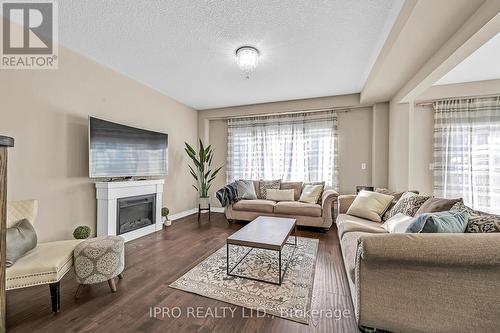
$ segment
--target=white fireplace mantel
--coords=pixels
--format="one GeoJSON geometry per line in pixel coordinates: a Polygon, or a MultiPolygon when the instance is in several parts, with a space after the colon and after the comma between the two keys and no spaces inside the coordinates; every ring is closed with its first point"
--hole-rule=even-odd
{"type": "Polygon", "coordinates": [[[162,220],[161,215],[163,187],[164,183],[163,179],[157,180],[129,181],[105,182],[96,182],[97,214],[97,236],[110,235],[116,235],[117,215],[117,199],[142,195],[152,194],[156,194],[155,217],[155,224],[150,225],[142,228],[119,235],[124,237],[126,241],[138,238],[162,229],[162,220]]]}

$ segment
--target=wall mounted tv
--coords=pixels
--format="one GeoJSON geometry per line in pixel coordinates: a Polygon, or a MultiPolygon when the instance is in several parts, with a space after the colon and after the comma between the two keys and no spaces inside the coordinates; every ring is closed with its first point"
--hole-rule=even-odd
{"type": "Polygon", "coordinates": [[[89,117],[89,178],[137,177],[143,177],[166,176],[168,163],[168,135],[164,133],[156,132],[124,125],[92,117],[89,117]]]}

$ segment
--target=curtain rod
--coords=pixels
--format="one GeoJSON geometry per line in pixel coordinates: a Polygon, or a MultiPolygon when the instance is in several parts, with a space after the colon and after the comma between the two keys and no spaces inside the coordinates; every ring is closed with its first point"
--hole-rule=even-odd
{"type": "Polygon", "coordinates": [[[453,97],[438,99],[423,101],[419,103],[415,103],[415,105],[420,106],[433,105],[434,102],[441,101],[457,100],[461,100],[477,98],[499,97],[500,97],[500,93],[495,93],[497,94],[476,95],[466,96],[461,96],[453,97]]]}
{"type": "Polygon", "coordinates": [[[241,118],[261,116],[266,116],[281,115],[299,113],[309,113],[327,111],[334,111],[338,113],[348,112],[354,109],[361,108],[365,108],[368,106],[357,106],[355,107],[334,107],[315,109],[317,108],[311,109],[290,110],[288,111],[280,111],[265,113],[256,113],[241,115],[228,116],[214,117],[209,120],[221,120],[237,118],[241,118]]]}

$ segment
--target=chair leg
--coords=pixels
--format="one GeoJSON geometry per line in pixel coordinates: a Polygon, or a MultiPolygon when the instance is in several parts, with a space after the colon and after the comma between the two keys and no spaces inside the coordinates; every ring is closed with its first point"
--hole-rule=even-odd
{"type": "Polygon", "coordinates": [[[56,282],[49,285],[51,298],[52,312],[56,313],[60,311],[60,282],[56,282]]]}
{"type": "Polygon", "coordinates": [[[117,288],[116,290],[116,283],[114,278],[113,278],[109,280],[108,279],[108,283],[111,290],[111,292],[114,292],[112,293],[116,292],[117,288]]]}
{"type": "Polygon", "coordinates": [[[79,285],[75,293],[75,294],[74,298],[77,299],[79,295],[79,294],[83,288],[84,286],[83,284],[79,284],[79,285]]]}

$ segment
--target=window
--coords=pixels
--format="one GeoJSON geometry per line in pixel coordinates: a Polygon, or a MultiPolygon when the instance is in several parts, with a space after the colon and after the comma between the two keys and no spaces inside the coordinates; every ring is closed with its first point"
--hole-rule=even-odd
{"type": "Polygon", "coordinates": [[[228,154],[227,177],[229,182],[239,179],[281,179],[285,181],[324,181],[335,189],[338,185],[337,176],[337,159],[336,114],[332,111],[324,112],[300,113],[272,116],[266,116],[235,118],[228,120],[228,154]]]}
{"type": "Polygon", "coordinates": [[[435,118],[434,141],[435,175],[434,190],[436,195],[449,198],[463,197],[465,204],[475,209],[496,214],[500,214],[500,97],[488,98],[446,101],[434,102],[435,118]]]}

